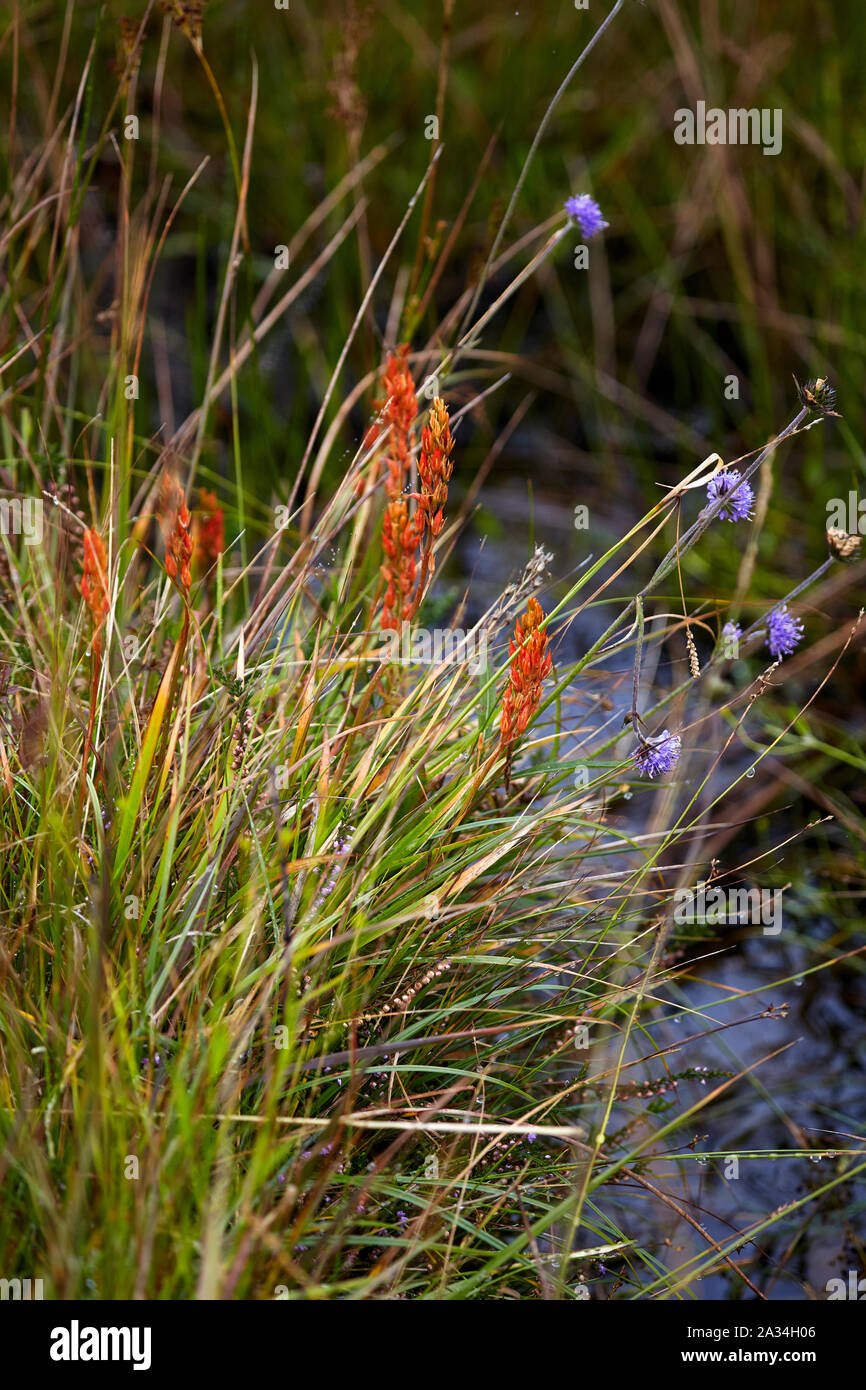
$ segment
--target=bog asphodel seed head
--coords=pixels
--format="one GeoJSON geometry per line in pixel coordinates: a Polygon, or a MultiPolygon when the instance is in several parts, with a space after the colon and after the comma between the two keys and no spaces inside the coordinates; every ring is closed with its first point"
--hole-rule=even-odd
{"type": "Polygon", "coordinates": [[[99,635],[109,608],[109,598],[107,572],[107,561],[104,543],[98,532],[93,529],[86,529],[84,537],[83,573],[81,583],[81,593],[90,611],[93,629],[92,645],[96,650],[99,645],[99,635]]]}
{"type": "Polygon", "coordinates": [[[544,625],[544,612],[535,597],[530,597],[525,614],[517,619],[509,649],[511,658],[509,681],[503,696],[500,726],[500,744],[509,744],[523,733],[541,702],[542,682],[552,669],[552,659],[547,647],[547,635],[544,625]]]}
{"type": "Polygon", "coordinates": [[[166,470],[162,477],[160,501],[161,521],[166,543],[165,568],[170,578],[176,582],[184,597],[188,599],[192,581],[190,565],[194,547],[189,528],[191,520],[183,489],[175,477],[166,470]]]}

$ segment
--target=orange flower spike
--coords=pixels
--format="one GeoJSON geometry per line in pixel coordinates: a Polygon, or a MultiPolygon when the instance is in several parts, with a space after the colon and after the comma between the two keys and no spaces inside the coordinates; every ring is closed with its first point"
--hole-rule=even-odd
{"type": "Polygon", "coordinates": [[[418,404],[408,360],[409,344],[403,344],[396,353],[389,355],[384,378],[384,386],[386,397],[383,423],[388,435],[388,477],[386,481],[386,490],[391,498],[399,497],[411,467],[412,435],[418,404]]]}
{"type": "Polygon", "coordinates": [[[94,631],[93,646],[98,648],[100,631],[109,607],[107,571],[107,560],[104,544],[98,532],[92,529],[87,529],[84,536],[83,573],[81,583],[81,593],[90,611],[94,631]]]}
{"type": "MultiPolygon", "coordinates": [[[[394,353],[389,353],[382,376],[381,395],[372,402],[379,418],[370,425],[365,433],[362,448],[366,452],[379,442],[386,453],[388,472],[385,489],[391,499],[400,495],[411,465],[412,437],[414,421],[417,414],[417,400],[408,359],[410,345],[404,344],[394,353]]],[[[380,469],[378,450],[370,467],[372,484],[378,481],[380,469]]],[[[362,473],[355,485],[356,494],[360,495],[364,488],[364,477],[362,473]]]]}
{"type": "Polygon", "coordinates": [[[190,566],[194,546],[189,531],[191,518],[186,503],[184,492],[177,480],[166,471],[162,478],[161,495],[162,524],[166,538],[165,568],[169,577],[177,583],[185,599],[188,599],[192,580],[190,566]]]}
{"type": "Polygon", "coordinates": [[[403,599],[410,594],[415,583],[417,572],[415,553],[418,543],[418,530],[415,518],[409,519],[406,499],[401,496],[391,501],[386,508],[383,520],[382,543],[387,559],[381,570],[387,585],[381,621],[381,628],[399,630],[401,621],[405,616],[403,599]]]}
{"type": "MultiPolygon", "coordinates": [[[[453,440],[450,431],[448,412],[443,400],[437,396],[432,405],[427,422],[422,431],[422,443],[419,461],[419,474],[421,485],[419,507],[423,523],[428,527],[431,539],[440,535],[444,523],[444,508],[448,493],[448,486],[453,470],[453,462],[451,455],[453,440]]],[[[433,558],[431,553],[429,560],[429,571],[433,573],[433,558]]]]}
{"type": "Polygon", "coordinates": [[[404,488],[412,466],[414,423],[419,409],[409,362],[409,344],[404,344],[388,356],[383,379],[384,405],[380,405],[381,421],[368,432],[368,441],[382,437],[387,466],[385,488],[388,499],[382,529],[382,545],[386,559],[382,572],[387,585],[381,620],[381,627],[399,630],[402,620],[412,616],[413,608],[411,597],[417,578],[416,553],[424,535],[424,521],[421,508],[410,518],[404,488]]]}
{"type": "Polygon", "coordinates": [[[536,599],[530,597],[526,613],[516,621],[514,638],[510,642],[509,650],[511,659],[509,681],[503,696],[500,730],[500,745],[508,744],[523,733],[541,702],[542,682],[552,669],[552,659],[547,647],[547,634],[544,628],[544,613],[536,599]]]}
{"type": "Polygon", "coordinates": [[[225,549],[224,512],[214,492],[203,489],[199,489],[199,523],[196,543],[200,553],[200,560],[207,567],[216,562],[225,549]]]}

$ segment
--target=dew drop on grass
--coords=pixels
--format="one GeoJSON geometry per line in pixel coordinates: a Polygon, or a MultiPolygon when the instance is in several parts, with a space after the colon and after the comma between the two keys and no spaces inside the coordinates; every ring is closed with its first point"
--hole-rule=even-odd
{"type": "Polygon", "coordinates": [[[745,774],[747,778],[753,778],[755,775],[755,767],[751,765],[747,770],[745,774]]]}

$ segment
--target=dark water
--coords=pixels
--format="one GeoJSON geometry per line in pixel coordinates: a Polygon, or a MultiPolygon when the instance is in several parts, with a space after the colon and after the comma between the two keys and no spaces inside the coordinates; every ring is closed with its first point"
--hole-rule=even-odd
{"type": "MultiPolygon", "coordinates": [[[[781,933],[766,936],[759,925],[688,947],[689,979],[668,988],[664,1019],[652,1031],[659,1048],[736,1021],[736,1025],[693,1040],[668,1059],[671,1073],[697,1067],[732,1075],[755,1067],[695,1118],[688,1133],[674,1136],[675,1157],[654,1161],[645,1174],[691,1213],[715,1241],[722,1242],[787,1203],[803,1198],[856,1165],[866,1131],[866,976],[855,961],[815,971],[821,961],[846,949],[837,942],[823,954],[819,944],[835,933],[835,924],[809,911],[809,901],[824,902],[819,888],[801,880],[783,911],[781,933]],[[693,1153],[686,1149],[689,1134],[701,1137],[693,1153]],[[818,1153],[785,1157],[785,1152],[805,1149],[818,1153]],[[753,1018],[773,1005],[774,1017],[753,1018]]],[[[791,1213],[733,1256],[765,1297],[790,1300],[826,1299],[828,1280],[866,1274],[859,1251],[866,1236],[866,1188],[857,1176],[791,1213]]],[[[612,540],[598,527],[590,537],[575,535],[572,512],[560,486],[553,497],[535,484],[531,525],[525,480],[514,478],[482,493],[480,501],[499,523],[486,536],[470,527],[456,555],[463,583],[471,579],[469,620],[475,620],[524,566],[535,540],[553,553],[551,572],[559,579],[593,551],[601,554],[612,540]]],[[[637,1227],[648,1246],[670,1270],[707,1251],[707,1241],[673,1212],[623,1188],[619,1198],[631,1213],[626,1229],[637,1227]]],[[[584,612],[561,641],[558,656],[565,662],[586,651],[613,616],[614,608],[584,612]]],[[[756,1295],[733,1274],[723,1273],[693,1284],[686,1296],[713,1299],[756,1295]]],[[[611,732],[616,731],[631,702],[631,664],[625,658],[609,683],[611,732]]],[[[720,1078],[681,1080],[667,1095],[682,1112],[720,1084],[720,1078]]],[[[635,832],[645,829],[649,802],[637,797],[631,808],[618,803],[617,825],[635,832]]],[[[767,847],[746,833],[725,848],[725,862],[744,863],[767,847]]],[[[595,1295],[628,1296],[627,1285],[616,1286],[614,1256],[595,1295]]],[[[721,769],[710,793],[746,767],[749,755],[742,751],[721,769]]],[[[658,1059],[643,1074],[662,1080],[665,1069],[658,1059]]],[[[798,864],[804,851],[788,851],[798,864]]]]}
{"type": "MultiPolygon", "coordinates": [[[[695,1119],[693,1132],[706,1136],[696,1149],[739,1156],[739,1172],[723,1158],[667,1166],[671,1177],[663,1184],[672,1193],[695,1204],[691,1211],[718,1242],[784,1204],[814,1192],[858,1162],[845,1151],[861,1149],[866,1121],[866,976],[843,965],[807,974],[821,958],[808,939],[765,938],[758,929],[698,970],[698,978],[685,984],[677,997],[684,1007],[679,1023],[667,1023],[654,1034],[666,1044],[719,1022],[747,1020],[766,1007],[788,1005],[787,1017],[758,1018],[688,1044],[688,1065],[737,1074],[747,1067],[756,1067],[695,1119]],[[785,1150],[822,1150],[819,1155],[785,1157],[785,1150]],[[779,1157],[748,1157],[752,1151],[779,1150],[779,1157]],[[749,991],[748,997],[726,1002],[731,991],[749,991]]],[[[864,1182],[860,1175],[803,1207],[744,1247],[740,1259],[753,1282],[768,1297],[791,1299],[826,1298],[828,1280],[852,1270],[863,1273],[857,1247],[864,1233],[864,1182]]],[[[666,1234],[685,1250],[669,1257],[672,1265],[699,1251],[703,1243],[685,1222],[674,1221],[666,1234]]],[[[716,1275],[701,1284],[702,1297],[725,1297],[731,1290],[731,1278],[716,1275]]],[[[680,1096],[692,1104],[700,1083],[680,1082],[680,1096]]],[[[833,932],[830,922],[814,926],[815,941],[833,932]]]]}

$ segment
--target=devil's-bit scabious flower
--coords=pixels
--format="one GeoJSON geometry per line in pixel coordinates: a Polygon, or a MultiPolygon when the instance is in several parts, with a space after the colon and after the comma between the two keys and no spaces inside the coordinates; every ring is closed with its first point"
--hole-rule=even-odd
{"type": "Polygon", "coordinates": [[[659,736],[640,737],[638,747],[633,756],[634,764],[641,774],[651,779],[668,772],[678,763],[681,752],[681,737],[664,730],[659,736]]]}
{"type": "Polygon", "coordinates": [[[718,473],[707,485],[708,502],[713,503],[722,498],[728,498],[726,503],[717,515],[719,520],[735,522],[751,518],[754,505],[754,493],[750,483],[743,481],[739,470],[728,468],[718,473]]]}
{"type": "Polygon", "coordinates": [[[542,681],[550,672],[552,665],[551,655],[547,650],[547,634],[543,626],[544,612],[535,597],[530,597],[525,615],[516,620],[514,636],[509,645],[511,661],[509,680],[503,696],[500,727],[500,746],[509,745],[524,732],[541,701],[542,681]]]}
{"type": "Polygon", "coordinates": [[[588,240],[609,226],[608,222],[603,219],[600,207],[589,194],[585,194],[569,197],[564,204],[566,213],[578,224],[582,236],[588,240]]]}
{"type": "Polygon", "coordinates": [[[801,620],[792,616],[788,610],[787,605],[782,604],[770,613],[767,622],[767,644],[774,658],[778,660],[792,653],[802,640],[804,633],[804,626],[801,620]]]}
{"type": "Polygon", "coordinates": [[[104,544],[98,532],[92,529],[86,529],[84,536],[83,576],[81,582],[81,593],[90,611],[93,628],[92,644],[94,651],[98,651],[100,643],[100,632],[108,610],[109,603],[107,573],[107,562],[104,544]]]}

